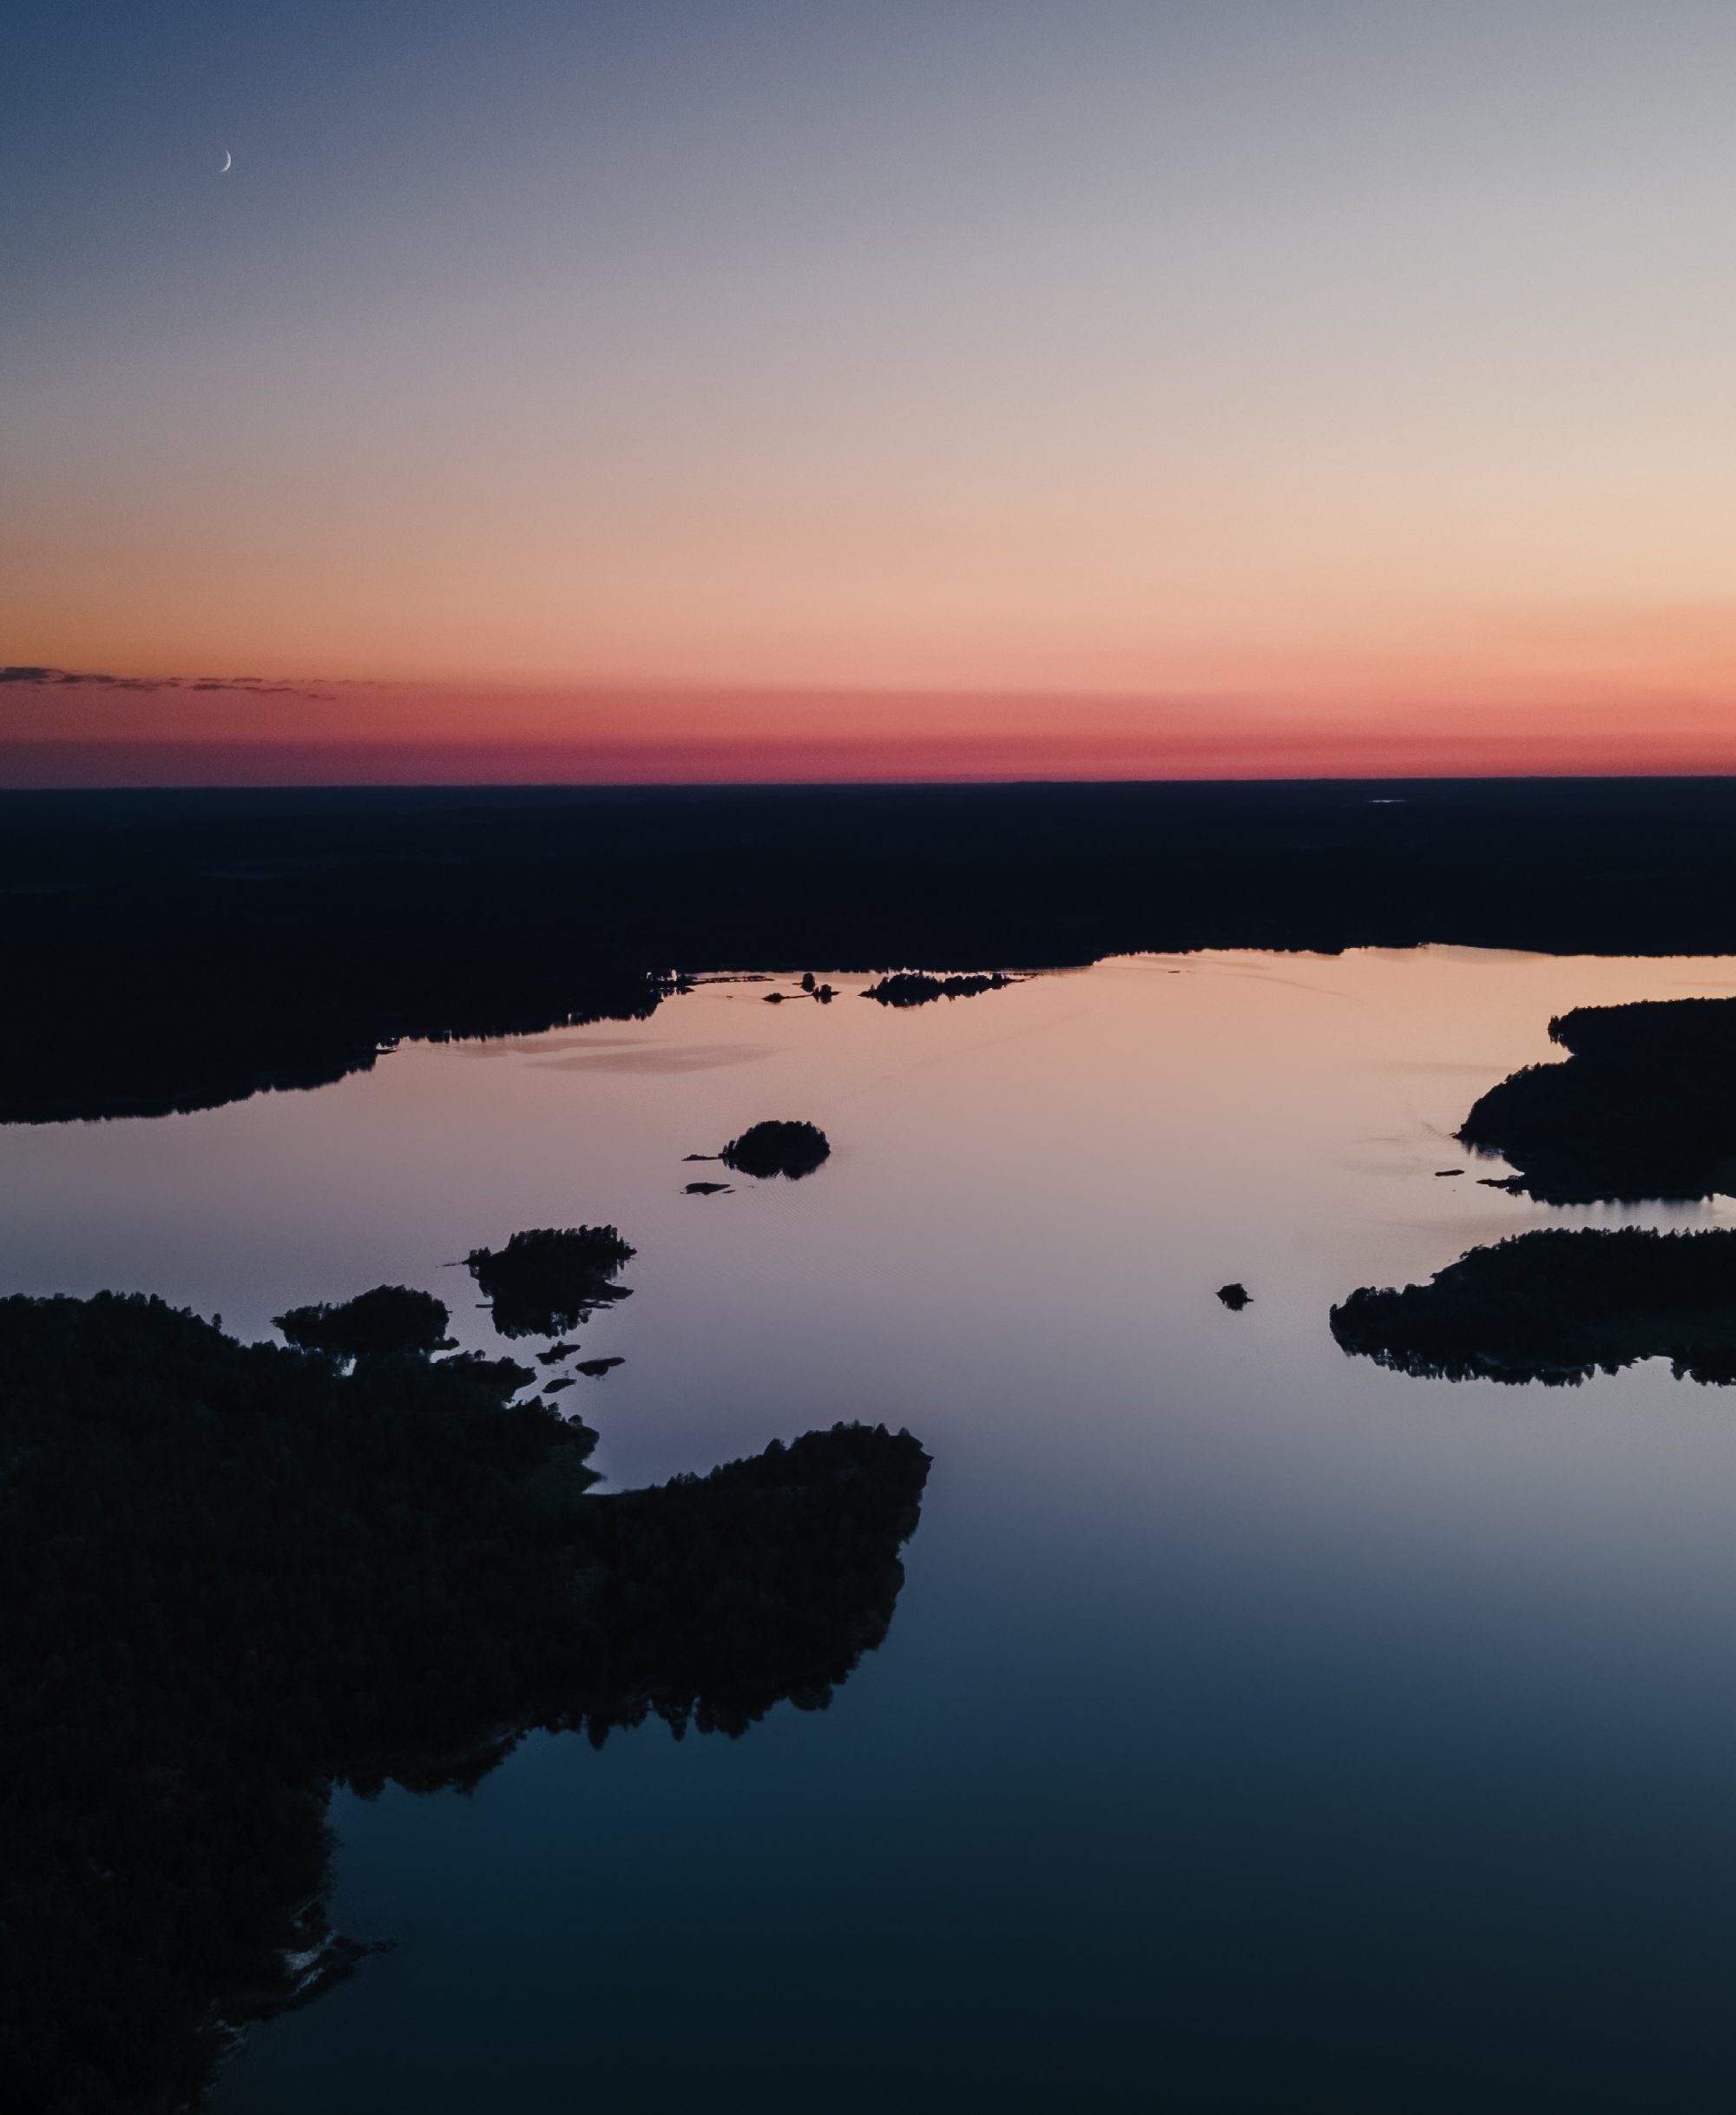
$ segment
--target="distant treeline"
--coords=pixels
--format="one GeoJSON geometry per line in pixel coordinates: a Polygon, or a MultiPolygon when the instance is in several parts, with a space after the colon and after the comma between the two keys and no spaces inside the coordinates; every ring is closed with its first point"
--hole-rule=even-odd
{"type": "MultiPolygon", "coordinates": [[[[233,2022],[279,2007],[304,1974],[343,1960],[326,1924],[326,1793],[334,1776],[371,1790],[389,1774],[416,1788],[474,1782],[531,1725],[582,1727],[594,1741],[654,1714],[673,1729],[740,1734],[779,1698],[813,1709],[884,1634],[903,1578],[898,1550],[916,1526],[928,1459],[909,1434],[845,1425],[655,1490],[599,1497],[586,1460],[595,1434],[506,1398],[529,1376],[512,1362],[360,1354],[348,1375],[335,1354],[242,1344],[161,1301],[105,1294],[90,1300],[0,1300],[0,1803],[5,1852],[0,1911],[0,2078],[20,2115],[165,2115],[201,2098],[233,2022]]],[[[339,1327],[419,1325],[403,1302],[378,1302],[339,1327]]]]}
{"type": "Polygon", "coordinates": [[[681,972],[728,968],[990,971],[1082,964],[1116,952],[1224,946],[1330,950],[1435,941],[1571,952],[1736,952],[1736,783],[1653,780],[803,788],[596,789],[0,795],[0,978],[16,1026],[0,1045],[0,1120],[33,1121],[207,1107],[273,1085],[313,1085],[372,1064],[379,1048],[402,1038],[528,1032],[567,1021],[644,1016],[681,972]]]}
{"type": "Polygon", "coordinates": [[[1544,1229],[1472,1250],[1421,1286],[1358,1289],[1332,1311],[1332,1329],[1343,1347],[1408,1374],[1430,1377],[1577,1384],[1598,1370],[1611,1373],[1647,1356],[1667,1357],[1678,1376],[1724,1384],[1736,1383],[1736,1229],[1670,1235],[1632,1229],[1544,1229]]]}

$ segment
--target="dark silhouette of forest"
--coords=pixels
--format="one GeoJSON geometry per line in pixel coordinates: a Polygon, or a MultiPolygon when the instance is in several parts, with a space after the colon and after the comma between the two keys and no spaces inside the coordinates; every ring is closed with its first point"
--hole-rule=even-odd
{"type": "Polygon", "coordinates": [[[1672,1234],[1630,1229],[1543,1229],[1472,1250],[1420,1287],[1358,1289],[1331,1312],[1331,1328],[1344,1350],[1418,1376],[1576,1385],[1598,1371],[1611,1373],[1645,1357],[1667,1357],[1677,1377],[1723,1384],[1736,1383],[1736,1229],[1672,1234]]]}
{"type": "Polygon", "coordinates": [[[1004,970],[1079,965],[1116,952],[1221,946],[1328,950],[1433,941],[1569,952],[1736,952],[1736,781],[1706,779],[800,788],[430,789],[0,794],[0,979],[17,1026],[0,1044],[0,1120],[41,1121],[205,1108],[271,1087],[317,1085],[368,1065],[401,1038],[518,1034],[573,1021],[641,1018],[684,972],[752,967],[796,973],[813,960],[864,972],[1004,970]]]}
{"type": "Polygon", "coordinates": [[[861,995],[891,1008],[904,1009],[949,999],[973,997],[1005,987],[1016,980],[1002,972],[938,977],[920,972],[905,972],[891,974],[866,988],[861,995]]]}
{"type": "Polygon", "coordinates": [[[780,1176],[796,1180],[817,1170],[830,1156],[830,1143],[822,1130],[807,1121],[765,1120],[753,1124],[719,1151],[718,1159],[734,1171],[765,1179],[780,1176]]]}
{"type": "Polygon", "coordinates": [[[630,1289],[613,1283],[614,1276],[636,1253],[614,1227],[528,1229],[514,1233],[502,1250],[478,1249],[469,1253],[466,1264],[490,1306],[495,1328],[505,1337],[557,1336],[589,1320],[599,1307],[628,1298],[630,1289]]]}
{"type": "Polygon", "coordinates": [[[1564,1062],[1522,1068],[1484,1094],[1472,1108],[1457,1136],[1476,1149],[1502,1155],[1519,1171],[1509,1186],[1550,1204],[1605,1200],[1687,1199],[1736,1191],[1736,998],[1692,998],[1575,1009],[1549,1022],[1549,1038],[1571,1053],[1564,1062]]]}
{"type": "Polygon", "coordinates": [[[432,1295],[401,1286],[382,1286],[339,1303],[319,1303],[294,1308],[273,1319],[291,1345],[350,1359],[365,1356],[426,1354],[453,1347],[454,1340],[446,1334],[450,1314],[445,1305],[432,1295]]]}
{"type": "Polygon", "coordinates": [[[20,2115],[164,2114],[199,2100],[235,2022],[269,2013],[355,1956],[327,1927],[326,1795],[334,1777],[371,1793],[390,1776],[416,1789],[474,1783],[532,1726],[583,1729],[593,1741],[655,1716],[672,1730],[740,1734],[780,1699],[813,1710],[884,1635],[903,1578],[898,1551],[916,1527],[928,1457],[909,1434],[844,1424],[658,1488],[602,1497],[585,1461],[596,1435],[508,1395],[529,1376],[510,1361],[365,1355],[347,1374],[334,1355],[236,1341],[159,1301],[105,1293],[89,1300],[0,1300],[0,1707],[5,1888],[0,1917],[0,2078],[20,2115]]]}

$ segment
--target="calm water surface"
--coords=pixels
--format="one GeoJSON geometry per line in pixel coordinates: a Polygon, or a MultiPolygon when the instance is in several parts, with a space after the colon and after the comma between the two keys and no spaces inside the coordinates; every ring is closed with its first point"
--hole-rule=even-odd
{"type": "Polygon", "coordinates": [[[468,1342],[494,1342],[456,1256],[523,1226],[612,1221],[637,1245],[631,1299],[583,1334],[626,1366],[565,1397],[603,1432],[597,1465],[622,1485],[700,1467],[841,1417],[909,1425],[936,1461],[891,1634],[820,1714],[784,1707],[742,1739],[532,1736],[471,1795],[338,1797],[337,1923],[396,1945],[314,2006],[259,2032],[224,2078],[220,2115],[458,2115],[513,2104],[578,2109],[1378,2111],[1694,2110],[1726,2106],[1736,1967],[1736,1395],[1676,1382],[1655,1362],[1573,1390],[1412,1380],[1338,1352],[1325,1313],[1352,1286],[1424,1276],[1472,1244],[1542,1222],[1595,1223],[1485,1189],[1450,1135],[1478,1091],[1518,1064],[1548,1056],[1547,1018],[1571,1004],[1736,991],[1736,962],[1550,960],[1433,950],[1398,956],[1134,958],[906,1014],[858,1002],[766,1006],[755,983],[709,983],[640,1023],[398,1052],[339,1085],[181,1118],[0,1132],[0,1262],[9,1290],[155,1290],[257,1337],[283,1306],[403,1281],[446,1298],[468,1342]],[[683,1161],[766,1116],[812,1117],[835,1144],[814,1178],[692,1199],[683,1161]],[[1213,1297],[1232,1278],[1255,1295],[1239,1316],[1213,1297]]]}

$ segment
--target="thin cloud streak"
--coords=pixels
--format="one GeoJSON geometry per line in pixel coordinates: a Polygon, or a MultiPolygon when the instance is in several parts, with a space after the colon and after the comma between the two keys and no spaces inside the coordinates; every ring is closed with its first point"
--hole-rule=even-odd
{"type": "Polygon", "coordinates": [[[292,696],[331,702],[332,691],[289,683],[270,682],[259,676],[209,677],[123,675],[103,672],[73,670],[32,664],[0,665],[0,686],[28,688],[34,690],[89,688],[145,694],[173,691],[229,692],[254,696],[292,696]]]}

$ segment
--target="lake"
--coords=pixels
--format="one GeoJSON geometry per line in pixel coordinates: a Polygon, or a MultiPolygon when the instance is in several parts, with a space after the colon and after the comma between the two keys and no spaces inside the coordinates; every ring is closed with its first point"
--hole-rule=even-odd
{"type": "Polygon", "coordinates": [[[1354,1286],[1421,1279],[1476,1244],[1541,1224],[1733,1224],[1732,1206],[1553,1211],[1487,1187],[1451,1134],[1478,1093],[1518,1064],[1549,1058],[1547,1019],[1569,1005],[1736,992],[1736,960],[1564,959],[1431,949],[1338,955],[1131,957],[902,1012],[861,1002],[864,977],[833,974],[834,1004],[763,1002],[793,979],[704,981],[650,1017],[501,1042],[404,1046],[336,1085],[178,1117],[0,1130],[0,1265],[7,1291],[151,1290],[258,1338],[285,1307],[398,1282],[438,1293],[465,1344],[501,1349],[457,1259],[522,1227],[613,1222],[635,1245],[629,1299],[581,1331],[585,1353],[626,1362],[557,1399],[602,1430],[595,1463],[615,1487],[664,1479],[843,1418],[909,1426],[935,1459],[891,1632],[820,1712],[781,1706],[743,1737],[531,1736],[471,1794],[337,1795],[334,1922],[391,1947],[313,2005],[256,2031],[224,2074],[219,2115],[454,2115],[516,2102],[617,2111],[1161,2108],[1210,2114],[1706,2109],[1725,2103],[1736,1924],[1736,1395],[1675,1380],[1658,1361],[1571,1389],[1415,1380],[1339,1351],[1326,1312],[1354,1286]],[[812,1178],[683,1195],[723,1170],[685,1163],[763,1117],[812,1118],[834,1150],[812,1178]],[[1214,1297],[1233,1279],[1253,1295],[1239,1314],[1214,1297]]]}

